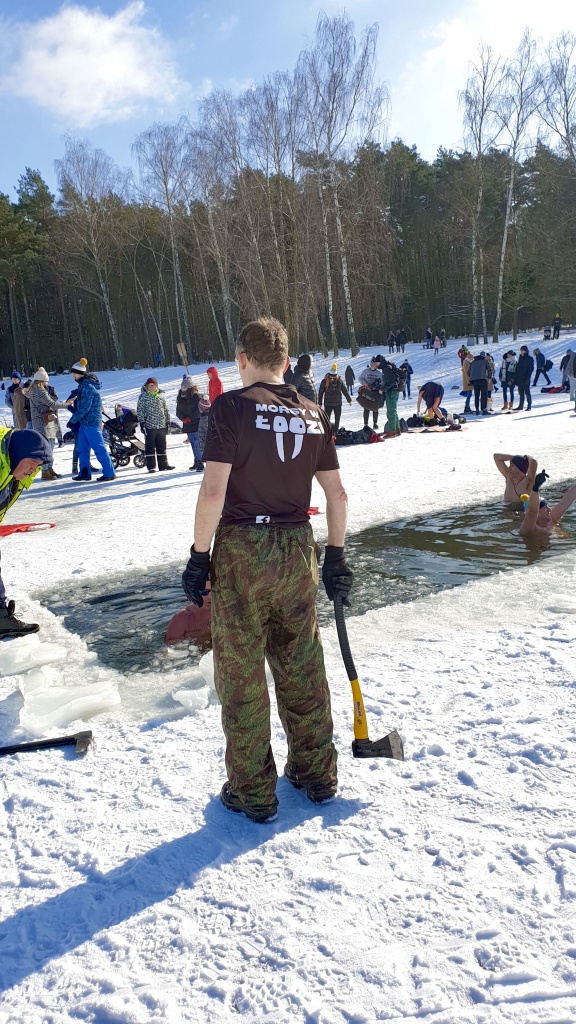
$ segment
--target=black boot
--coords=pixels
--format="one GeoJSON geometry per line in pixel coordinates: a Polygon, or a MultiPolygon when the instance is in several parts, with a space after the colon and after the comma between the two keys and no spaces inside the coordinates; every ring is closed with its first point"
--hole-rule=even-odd
{"type": "Polygon", "coordinates": [[[196,458],[192,467],[189,467],[189,471],[196,471],[198,468],[198,461],[196,458]]]}
{"type": "Polygon", "coordinates": [[[205,467],[204,466],[203,462],[199,461],[196,468],[197,472],[203,472],[205,467]]]}
{"type": "Polygon", "coordinates": [[[12,599],[6,606],[0,609],[0,639],[14,638],[32,633],[39,632],[39,624],[28,624],[21,621],[14,616],[15,607],[15,603],[12,599]]]}
{"type": "Polygon", "coordinates": [[[90,481],[92,477],[85,468],[80,471],[80,473],[72,478],[75,481],[79,482],[90,481]]]}

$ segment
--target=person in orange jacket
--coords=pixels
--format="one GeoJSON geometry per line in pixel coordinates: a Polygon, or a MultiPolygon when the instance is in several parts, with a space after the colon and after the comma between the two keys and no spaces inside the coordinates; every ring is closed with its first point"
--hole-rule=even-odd
{"type": "Polygon", "coordinates": [[[214,366],[209,366],[206,372],[209,378],[209,384],[208,391],[210,403],[213,404],[216,398],[224,393],[224,388],[216,367],[214,366]]]}

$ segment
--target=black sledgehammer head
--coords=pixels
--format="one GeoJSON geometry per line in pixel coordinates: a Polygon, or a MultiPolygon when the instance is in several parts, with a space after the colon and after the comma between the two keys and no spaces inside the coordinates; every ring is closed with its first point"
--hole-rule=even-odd
{"type": "Polygon", "coordinates": [[[392,730],[389,734],[377,741],[372,741],[368,739],[362,740],[354,740],[352,743],[352,750],[354,758],[386,758],[400,760],[404,761],[404,751],[402,741],[400,736],[396,730],[392,730]]]}

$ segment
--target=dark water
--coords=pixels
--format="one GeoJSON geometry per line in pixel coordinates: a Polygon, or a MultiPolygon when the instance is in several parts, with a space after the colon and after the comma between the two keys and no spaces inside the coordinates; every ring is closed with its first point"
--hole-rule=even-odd
{"type": "MultiPolygon", "coordinates": [[[[520,511],[496,503],[431,513],[374,527],[348,537],[346,546],[347,558],[356,575],[351,615],[363,614],[367,610],[409,601],[503,571],[525,567],[540,559],[556,556],[576,545],[576,509],[571,510],[562,522],[565,535],[554,537],[547,549],[531,549],[517,534],[522,515],[520,511]]],[[[125,672],[159,668],[158,655],[162,649],[165,630],[170,618],[187,603],[180,584],[182,563],[171,563],[146,572],[69,584],[65,592],[44,592],[37,595],[55,614],[62,615],[67,628],[83,637],[102,663],[125,672]]],[[[318,598],[318,612],[321,625],[332,621],[333,611],[321,588],[318,598]]],[[[546,499],[553,504],[566,489],[565,484],[558,488],[546,488],[546,499]]]]}

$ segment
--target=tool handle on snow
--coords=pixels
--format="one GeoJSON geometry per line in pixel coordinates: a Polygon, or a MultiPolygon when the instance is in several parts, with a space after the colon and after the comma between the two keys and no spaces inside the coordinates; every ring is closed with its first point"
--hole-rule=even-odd
{"type": "Polygon", "coordinates": [[[334,605],[336,625],[339,643],[342,656],[350,683],[358,678],[351,651],[349,643],[345,621],[342,596],[337,593],[334,598],[334,605]]]}
{"type": "Polygon", "coordinates": [[[52,738],[16,744],[0,747],[0,756],[10,755],[12,754],[74,745],[77,753],[85,754],[92,741],[92,731],[84,731],[73,735],[52,738]]]}

